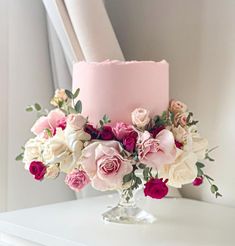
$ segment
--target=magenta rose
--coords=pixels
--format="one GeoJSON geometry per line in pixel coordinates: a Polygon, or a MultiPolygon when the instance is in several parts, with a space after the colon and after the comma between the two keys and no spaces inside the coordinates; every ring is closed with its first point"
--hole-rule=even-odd
{"type": "Polygon", "coordinates": [[[115,126],[114,128],[113,126],[113,132],[117,140],[122,141],[124,138],[125,137],[134,131],[133,126],[122,122],[117,122],[115,126]]]}
{"type": "Polygon", "coordinates": [[[132,131],[123,138],[123,145],[124,147],[127,151],[132,153],[135,149],[138,135],[137,132],[133,131],[132,131]]]}
{"type": "Polygon", "coordinates": [[[120,145],[117,141],[97,141],[88,145],[82,152],[81,160],[80,161],[83,168],[86,172],[91,180],[91,183],[94,188],[101,191],[118,189],[122,188],[123,182],[123,177],[127,174],[131,173],[133,169],[132,165],[130,161],[126,159],[121,155],[122,149],[120,145]]]}
{"type": "Polygon", "coordinates": [[[90,180],[86,172],[82,170],[75,170],[68,174],[67,175],[65,179],[65,183],[73,190],[77,192],[78,192],[82,189],[88,184],[90,183],[90,180]]]}
{"type": "Polygon", "coordinates": [[[169,164],[173,162],[175,160],[176,156],[176,149],[174,137],[172,133],[168,130],[165,129],[159,132],[155,138],[152,138],[150,133],[146,131],[140,135],[137,142],[137,146],[139,161],[149,167],[151,167],[155,169],[159,169],[165,164],[169,164]]]}
{"type": "Polygon", "coordinates": [[[99,130],[94,127],[94,126],[90,124],[86,124],[84,128],[84,131],[90,135],[91,135],[91,139],[97,139],[99,135],[99,130]]]}
{"type": "Polygon", "coordinates": [[[46,129],[49,129],[53,135],[56,133],[56,128],[60,128],[59,127],[63,129],[66,127],[66,117],[64,113],[60,110],[59,109],[55,109],[51,111],[50,111],[48,115],[46,116],[41,116],[35,123],[31,129],[32,132],[36,135],[38,135],[43,134],[46,129]]]}
{"type": "Polygon", "coordinates": [[[168,188],[166,184],[167,180],[163,181],[163,179],[155,179],[151,178],[145,185],[144,192],[145,196],[148,196],[155,199],[161,199],[166,196],[168,192],[168,188]]]}
{"type": "Polygon", "coordinates": [[[193,184],[195,186],[200,186],[203,182],[203,177],[198,177],[194,179],[193,184]]]}
{"type": "Polygon", "coordinates": [[[112,129],[112,127],[110,126],[104,126],[100,132],[100,139],[105,140],[110,140],[114,139],[114,135],[112,129]]]}
{"type": "Polygon", "coordinates": [[[33,175],[36,180],[41,180],[43,179],[47,169],[45,165],[40,161],[32,161],[29,167],[29,172],[33,175]]]}

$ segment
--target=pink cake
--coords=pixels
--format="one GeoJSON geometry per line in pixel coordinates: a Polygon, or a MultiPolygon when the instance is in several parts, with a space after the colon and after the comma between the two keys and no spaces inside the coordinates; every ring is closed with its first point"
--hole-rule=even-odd
{"type": "Polygon", "coordinates": [[[80,88],[80,99],[83,104],[83,115],[88,116],[91,123],[98,123],[105,113],[107,114],[113,123],[123,121],[121,122],[131,123],[131,113],[135,108],[140,107],[148,109],[152,115],[160,114],[167,109],[169,101],[169,64],[165,61],[158,62],[150,61],[133,61],[129,62],[115,61],[110,61],[109,60],[102,62],[81,62],[74,64],[73,71],[73,89],[80,88]]]}

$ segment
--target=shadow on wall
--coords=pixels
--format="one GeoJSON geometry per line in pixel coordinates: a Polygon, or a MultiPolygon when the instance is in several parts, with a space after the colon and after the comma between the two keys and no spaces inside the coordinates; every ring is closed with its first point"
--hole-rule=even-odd
{"type": "Polygon", "coordinates": [[[106,7],[126,59],[131,60],[157,60],[166,59],[170,64],[170,89],[171,97],[177,98],[187,103],[190,108],[200,120],[201,133],[208,138],[211,147],[219,145],[220,147],[214,154],[216,162],[210,164],[208,170],[215,178],[224,196],[221,200],[215,200],[208,190],[207,183],[198,189],[189,185],[182,189],[182,194],[187,197],[235,206],[235,181],[234,177],[235,167],[234,163],[235,153],[233,149],[235,145],[235,110],[233,106],[235,102],[234,92],[235,88],[235,51],[235,17],[234,13],[235,1],[206,0],[202,1],[186,0],[170,1],[150,0],[146,1],[138,0],[121,0],[117,1],[105,0],[106,7]]]}

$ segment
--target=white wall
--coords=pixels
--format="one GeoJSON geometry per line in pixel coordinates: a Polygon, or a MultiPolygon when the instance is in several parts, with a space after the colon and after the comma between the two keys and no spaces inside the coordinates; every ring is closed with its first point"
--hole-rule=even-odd
{"type": "MultiPolygon", "coordinates": [[[[6,124],[8,128],[4,129],[8,134],[8,158],[7,167],[8,171],[7,196],[7,208],[8,210],[39,205],[73,199],[75,194],[64,185],[63,179],[56,181],[35,182],[32,177],[24,170],[23,164],[13,160],[19,151],[21,146],[31,135],[29,130],[36,116],[25,112],[25,106],[36,101],[41,103],[46,107],[48,100],[52,95],[53,91],[48,44],[45,12],[42,4],[40,0],[35,1],[29,0],[1,0],[4,4],[3,9],[1,5],[0,11],[6,12],[6,3],[9,3],[9,38],[8,42],[9,56],[8,68],[9,72],[9,79],[7,84],[1,73],[1,86],[4,84],[8,86],[8,105],[0,105],[0,109],[4,106],[5,110],[8,106],[8,124],[6,124]]],[[[0,149],[6,146],[1,140],[0,145],[0,149]]],[[[1,123],[5,119],[0,116],[1,123]]],[[[0,13],[1,18],[4,16],[0,13]]],[[[1,92],[5,94],[5,90],[1,92]]],[[[7,64],[7,59],[4,63],[7,64]]]]}
{"type": "Polygon", "coordinates": [[[213,164],[209,164],[207,170],[216,180],[224,196],[221,200],[215,200],[211,194],[207,185],[200,188],[195,188],[190,185],[183,189],[182,193],[188,197],[235,206],[235,133],[234,129],[235,123],[235,20],[235,0],[173,0],[117,0],[105,0],[107,9],[122,49],[126,58],[140,60],[147,59],[157,60],[166,59],[170,64],[170,70],[171,96],[182,100],[188,104],[191,109],[200,120],[201,132],[208,137],[211,146],[221,146],[214,155],[217,161],[213,164]]]}

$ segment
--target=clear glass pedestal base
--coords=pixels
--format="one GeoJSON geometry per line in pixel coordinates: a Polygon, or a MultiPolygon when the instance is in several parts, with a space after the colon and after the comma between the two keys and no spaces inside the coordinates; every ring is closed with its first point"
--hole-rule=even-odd
{"type": "Polygon", "coordinates": [[[127,190],[123,190],[125,191],[120,192],[120,200],[118,205],[117,206],[110,209],[104,213],[102,215],[104,221],[109,222],[127,224],[149,224],[153,223],[157,220],[156,219],[153,215],[142,209],[136,206],[135,199],[133,195],[130,197],[128,194],[127,190]]]}

